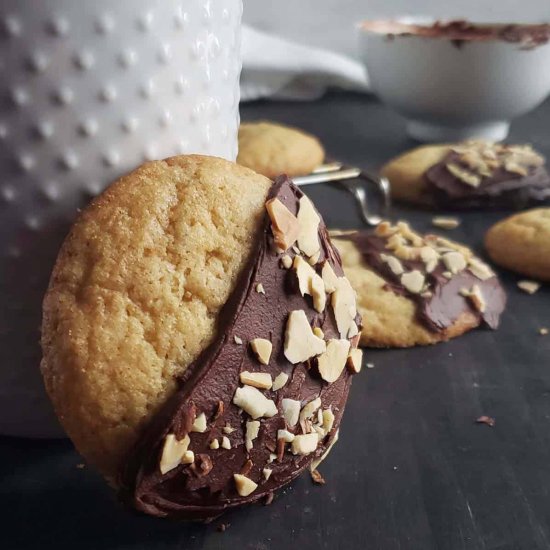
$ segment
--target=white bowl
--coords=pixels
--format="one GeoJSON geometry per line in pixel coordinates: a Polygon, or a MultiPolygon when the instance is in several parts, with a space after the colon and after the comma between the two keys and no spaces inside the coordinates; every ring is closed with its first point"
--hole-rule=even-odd
{"type": "MultiPolygon", "coordinates": [[[[480,37],[470,40],[457,41],[451,36],[427,36],[434,22],[426,19],[403,18],[393,21],[368,21],[360,24],[359,43],[360,54],[366,65],[373,89],[381,99],[407,119],[407,131],[410,136],[421,141],[457,140],[475,137],[500,140],[508,135],[510,120],[531,110],[543,101],[550,92],[550,43],[544,41],[538,44],[515,42],[501,38],[480,37]]],[[[475,30],[488,27],[472,24],[475,30]]],[[[520,25],[514,28],[524,30],[526,26],[520,25]]]]}

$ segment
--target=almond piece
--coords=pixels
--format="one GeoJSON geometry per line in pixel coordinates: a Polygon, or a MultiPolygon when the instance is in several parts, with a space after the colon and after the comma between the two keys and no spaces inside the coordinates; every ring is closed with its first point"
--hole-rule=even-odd
{"type": "Polygon", "coordinates": [[[339,430],[337,430],[329,446],[322,456],[320,458],[313,460],[313,461],[310,466],[310,470],[314,470],[318,468],[321,463],[325,460],[334,446],[337,442],[339,438],[339,430]]]}
{"type": "Polygon", "coordinates": [[[541,285],[538,282],[529,280],[521,280],[517,282],[517,286],[522,290],[527,293],[531,295],[535,293],[539,290],[541,285]]]}
{"type": "Polygon", "coordinates": [[[413,271],[402,274],[400,281],[405,289],[414,294],[419,294],[422,290],[424,285],[425,279],[424,275],[418,270],[413,270],[413,271]]]}
{"type": "Polygon", "coordinates": [[[338,277],[336,275],[331,265],[327,259],[322,266],[321,274],[325,287],[326,292],[330,294],[336,290],[338,277]]]}
{"type": "Polygon", "coordinates": [[[452,274],[456,274],[462,270],[466,268],[467,264],[466,260],[463,254],[459,252],[449,252],[442,255],[442,260],[445,266],[452,274]]]}
{"type": "Polygon", "coordinates": [[[320,250],[320,244],[318,236],[318,230],[320,218],[308,197],[304,195],[299,201],[299,208],[297,218],[300,228],[297,240],[299,249],[307,256],[311,257],[317,254],[320,250]]]}
{"type": "Polygon", "coordinates": [[[461,295],[469,299],[476,310],[482,313],[486,311],[486,303],[481,291],[480,287],[477,285],[473,285],[471,289],[461,289],[460,292],[461,295]]]}
{"type": "Polygon", "coordinates": [[[284,252],[294,245],[298,237],[300,230],[300,226],[296,217],[290,211],[280,200],[275,198],[267,201],[265,206],[271,220],[272,226],[272,231],[274,238],[274,242],[278,249],[284,252]]]}
{"type": "Polygon", "coordinates": [[[289,269],[292,265],[292,260],[290,256],[286,254],[284,254],[281,258],[281,262],[282,266],[286,269],[289,269]]]}
{"type": "Polygon", "coordinates": [[[237,389],[233,398],[233,403],[238,407],[242,409],[254,419],[257,419],[263,417],[271,417],[278,413],[277,407],[274,402],[266,397],[257,389],[251,386],[246,385],[237,389]]]}
{"type": "Polygon", "coordinates": [[[181,460],[182,465],[183,464],[191,464],[195,461],[194,453],[193,451],[187,450],[184,454],[181,460]]]}
{"type": "Polygon", "coordinates": [[[245,446],[248,453],[253,447],[253,441],[257,438],[259,431],[260,427],[260,423],[258,420],[246,421],[245,446]]]}
{"type": "Polygon", "coordinates": [[[207,422],[206,417],[204,412],[202,413],[196,417],[191,429],[192,432],[204,433],[207,429],[207,422]]]}
{"type": "Polygon", "coordinates": [[[227,436],[223,436],[222,439],[221,447],[224,449],[228,450],[231,449],[231,443],[228,437],[227,436]]]}
{"type": "Polygon", "coordinates": [[[265,290],[262,283],[258,283],[256,286],[256,292],[259,293],[266,295],[265,294],[265,290]]]}
{"type": "Polygon", "coordinates": [[[352,373],[356,374],[360,372],[362,367],[362,359],[363,353],[361,349],[357,348],[354,348],[349,351],[349,354],[347,360],[347,365],[349,369],[352,373]]]}
{"type": "Polygon", "coordinates": [[[287,321],[285,333],[284,354],[287,359],[293,364],[299,363],[324,352],[326,348],[324,340],[315,336],[307,319],[305,312],[302,310],[295,310],[290,313],[287,321]]]}
{"type": "Polygon", "coordinates": [[[382,261],[386,263],[392,272],[396,275],[401,275],[404,271],[403,265],[402,265],[401,261],[394,256],[389,255],[385,254],[381,254],[380,257],[382,261]]]}
{"type": "Polygon", "coordinates": [[[231,434],[237,430],[228,424],[226,424],[222,429],[223,433],[230,435],[231,434]]]}
{"type": "Polygon", "coordinates": [[[272,350],[272,344],[269,340],[261,338],[256,338],[250,341],[250,345],[253,351],[256,355],[260,363],[268,366],[272,350]]]}
{"type": "Polygon", "coordinates": [[[241,474],[234,474],[234,480],[237,492],[241,497],[246,497],[253,493],[257,489],[258,485],[253,481],[249,478],[241,474]]]}
{"type": "Polygon", "coordinates": [[[314,327],[313,329],[313,333],[318,337],[322,339],[324,339],[324,333],[320,327],[314,327]]]}
{"type": "Polygon", "coordinates": [[[439,228],[443,229],[450,230],[457,228],[461,223],[458,218],[448,217],[436,217],[438,216],[432,218],[432,225],[439,228]]]}
{"type": "Polygon", "coordinates": [[[268,481],[272,473],[272,469],[264,468],[262,471],[263,476],[265,481],[268,481]]]}
{"type": "Polygon", "coordinates": [[[478,187],[481,183],[481,177],[461,168],[461,167],[453,163],[449,163],[445,165],[447,169],[451,174],[464,183],[473,187],[478,187]]]}
{"type": "Polygon", "coordinates": [[[346,277],[338,277],[336,290],[331,295],[331,304],[333,309],[338,330],[341,338],[347,338],[357,315],[356,302],[356,295],[351,285],[346,277]]]}
{"type": "Polygon", "coordinates": [[[309,454],[313,452],[317,449],[318,441],[319,441],[317,433],[311,433],[309,434],[299,435],[295,436],[292,442],[291,446],[291,450],[294,455],[305,455],[309,454]]]}
{"type": "Polygon", "coordinates": [[[322,403],[320,396],[311,401],[306,404],[301,410],[299,416],[299,420],[301,423],[306,420],[312,418],[315,412],[320,408],[322,403]]]}
{"type": "Polygon", "coordinates": [[[284,372],[282,372],[277,375],[273,381],[272,388],[273,391],[276,391],[282,388],[287,383],[289,376],[284,372]]]}
{"type": "Polygon", "coordinates": [[[168,434],[165,438],[160,462],[159,466],[160,470],[163,475],[175,468],[181,463],[190,443],[190,439],[187,434],[182,440],[177,440],[174,434],[168,434]]]}
{"type": "Polygon", "coordinates": [[[320,375],[326,382],[331,383],[337,380],[345,368],[350,348],[350,342],[346,339],[331,339],[327,342],[326,351],[318,357],[318,367],[320,375]]]}
{"type": "Polygon", "coordinates": [[[477,258],[474,257],[469,259],[468,264],[468,270],[475,276],[481,280],[487,280],[495,275],[493,271],[489,267],[489,266],[477,258]]]}
{"type": "Polygon", "coordinates": [[[260,389],[271,389],[272,385],[272,379],[270,373],[259,373],[246,371],[240,372],[240,379],[241,383],[250,386],[260,389]]]}
{"type": "Polygon", "coordinates": [[[210,442],[209,447],[212,450],[216,450],[220,447],[218,439],[214,439],[210,442]]]}
{"type": "Polygon", "coordinates": [[[235,335],[234,336],[234,342],[238,345],[242,345],[243,342],[241,338],[235,335]]]}
{"type": "Polygon", "coordinates": [[[323,312],[326,304],[326,299],[325,286],[323,280],[309,264],[300,256],[295,256],[293,264],[298,281],[299,290],[302,296],[307,294],[312,296],[314,308],[319,312],[323,312]]]}
{"type": "Polygon", "coordinates": [[[335,418],[335,416],[331,409],[326,409],[322,411],[323,420],[322,424],[324,429],[327,434],[332,430],[334,424],[335,418]]]}
{"type": "Polygon", "coordinates": [[[295,439],[295,435],[291,432],[287,430],[283,429],[279,429],[277,432],[277,440],[281,440],[285,442],[286,443],[290,443],[295,439]]]}
{"type": "Polygon", "coordinates": [[[301,404],[300,401],[288,398],[284,398],[281,403],[283,412],[283,416],[288,427],[294,427],[297,423],[299,419],[300,415],[301,404]]]}

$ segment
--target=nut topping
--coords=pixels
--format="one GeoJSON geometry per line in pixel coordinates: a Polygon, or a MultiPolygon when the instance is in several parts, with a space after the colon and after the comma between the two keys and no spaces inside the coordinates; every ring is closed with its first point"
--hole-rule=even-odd
{"type": "Polygon", "coordinates": [[[257,489],[258,485],[253,481],[249,478],[241,474],[234,474],[234,480],[237,492],[241,497],[246,497],[253,493],[257,489]]]}
{"type": "Polygon", "coordinates": [[[286,254],[284,254],[281,258],[281,262],[282,266],[286,269],[289,269],[292,265],[292,260],[290,256],[286,254]]]}
{"type": "Polygon", "coordinates": [[[207,429],[207,422],[206,417],[204,412],[202,413],[196,417],[191,429],[192,432],[204,433],[207,429]]]}
{"type": "Polygon", "coordinates": [[[190,443],[190,439],[187,434],[182,440],[177,440],[174,434],[168,434],[165,438],[160,463],[160,470],[163,475],[175,468],[181,463],[190,443]]]}
{"type": "Polygon", "coordinates": [[[268,481],[272,473],[272,469],[266,468],[265,467],[262,471],[263,476],[265,481],[268,481]]]}
{"type": "Polygon", "coordinates": [[[412,271],[407,273],[402,274],[400,281],[403,286],[410,292],[414,294],[418,294],[422,292],[424,286],[425,278],[421,272],[417,270],[412,271]]]}
{"type": "Polygon", "coordinates": [[[184,454],[181,460],[182,465],[183,464],[193,464],[195,459],[194,452],[189,450],[187,450],[184,454]]]}
{"type": "Polygon", "coordinates": [[[457,228],[461,223],[458,218],[446,217],[432,217],[432,225],[439,228],[443,229],[450,230],[457,228]]]}
{"type": "Polygon", "coordinates": [[[470,258],[468,262],[468,270],[475,276],[481,280],[487,280],[495,275],[493,271],[484,263],[480,260],[476,258],[470,258]]]}
{"type": "Polygon", "coordinates": [[[281,429],[277,431],[277,441],[281,440],[285,442],[286,443],[290,443],[295,440],[295,435],[287,430],[283,429],[281,429]]]}
{"type": "Polygon", "coordinates": [[[299,419],[301,405],[300,401],[288,398],[284,398],[281,403],[283,411],[283,416],[288,427],[294,427],[297,423],[299,419]]]}
{"type": "Polygon", "coordinates": [[[272,344],[269,340],[261,338],[256,338],[250,341],[251,348],[256,355],[260,363],[268,366],[272,351],[272,344]]]}
{"type": "Polygon", "coordinates": [[[270,373],[259,373],[246,371],[240,372],[240,379],[241,383],[257,388],[262,389],[271,389],[272,385],[272,379],[270,373]]]}
{"type": "Polygon", "coordinates": [[[466,260],[463,255],[459,252],[449,252],[442,255],[442,260],[447,269],[453,274],[456,274],[467,267],[466,260]]]}
{"type": "Polygon", "coordinates": [[[246,423],[245,446],[248,453],[253,447],[253,442],[257,437],[259,432],[260,426],[260,422],[256,420],[251,421],[247,421],[246,423]]]}
{"type": "Polygon", "coordinates": [[[328,260],[324,262],[321,272],[321,275],[324,283],[326,292],[330,294],[336,290],[338,279],[331,265],[328,260]]]}
{"type": "Polygon", "coordinates": [[[323,422],[322,424],[324,429],[327,434],[332,430],[334,424],[335,418],[335,416],[331,409],[327,409],[322,411],[323,418],[323,422]]]}
{"type": "Polygon", "coordinates": [[[273,381],[272,388],[273,391],[276,391],[282,388],[287,383],[289,376],[284,372],[282,372],[277,375],[273,381]]]}
{"type": "Polygon", "coordinates": [[[317,254],[320,250],[320,244],[318,236],[318,230],[320,218],[308,197],[304,195],[299,202],[299,208],[297,218],[300,228],[298,238],[298,247],[306,256],[311,257],[317,254]]]}
{"type": "Polygon", "coordinates": [[[242,345],[243,342],[241,338],[235,335],[234,336],[234,342],[238,345],[242,345]]]}
{"type": "Polygon", "coordinates": [[[300,363],[325,351],[326,347],[325,341],[315,336],[303,310],[295,310],[290,313],[287,323],[285,334],[284,353],[285,357],[293,364],[300,363]]]}
{"type": "Polygon", "coordinates": [[[311,433],[309,434],[299,435],[295,436],[292,442],[291,446],[291,450],[294,455],[307,455],[313,452],[317,449],[318,441],[318,435],[315,433],[311,433]]]}
{"type": "Polygon", "coordinates": [[[231,434],[235,431],[237,430],[231,426],[227,424],[222,428],[223,433],[230,435],[231,434]]]}
{"type": "Polygon", "coordinates": [[[228,437],[227,436],[223,436],[222,439],[221,447],[228,450],[231,449],[231,443],[228,437]]]}
{"type": "Polygon", "coordinates": [[[480,287],[477,285],[473,285],[471,289],[461,289],[460,292],[461,295],[469,299],[476,310],[482,313],[486,311],[486,303],[481,291],[480,287]]]}
{"type": "Polygon", "coordinates": [[[295,256],[293,264],[298,280],[299,289],[302,296],[308,294],[312,296],[314,308],[319,312],[323,312],[326,304],[326,299],[325,286],[323,280],[307,262],[300,256],[295,256]]]}
{"type": "Polygon", "coordinates": [[[265,290],[262,283],[258,283],[256,286],[256,292],[259,293],[266,295],[265,290]]]}
{"type": "Polygon", "coordinates": [[[481,183],[481,176],[479,176],[461,168],[459,165],[453,163],[449,163],[445,165],[447,169],[451,174],[464,183],[473,187],[478,187],[481,183]]]}
{"type": "Polygon", "coordinates": [[[539,282],[527,280],[522,280],[517,282],[517,285],[520,289],[529,294],[533,294],[537,292],[541,286],[539,282]]]}
{"type": "Polygon", "coordinates": [[[325,352],[318,357],[318,368],[321,376],[327,383],[332,383],[338,379],[345,368],[350,348],[350,342],[346,339],[330,339],[327,344],[325,352]]]}
{"type": "Polygon", "coordinates": [[[333,309],[338,330],[341,338],[347,338],[357,315],[356,302],[356,295],[351,285],[346,277],[338,277],[336,290],[331,294],[331,304],[333,309]]]}
{"type": "Polygon", "coordinates": [[[232,402],[238,407],[242,409],[254,419],[257,419],[263,417],[271,417],[278,413],[277,408],[274,402],[266,397],[257,389],[251,386],[246,385],[237,389],[232,402]]]}
{"type": "Polygon", "coordinates": [[[347,360],[347,365],[350,371],[355,374],[359,373],[361,371],[362,363],[362,359],[363,353],[361,349],[357,348],[354,348],[349,351],[349,354],[347,360]]]}
{"type": "Polygon", "coordinates": [[[280,200],[276,199],[272,199],[266,202],[266,209],[270,217],[272,225],[272,231],[274,238],[274,242],[278,249],[284,252],[294,245],[298,237],[300,230],[300,226],[298,220],[280,200]]]}
{"type": "Polygon", "coordinates": [[[315,412],[320,408],[322,403],[320,397],[318,397],[313,400],[309,402],[304,406],[300,412],[299,419],[300,423],[302,423],[306,420],[312,418],[315,412]]]}
{"type": "Polygon", "coordinates": [[[217,439],[213,439],[210,443],[209,447],[211,450],[215,450],[219,449],[219,442],[217,439]]]}
{"type": "Polygon", "coordinates": [[[401,261],[394,256],[389,255],[385,254],[380,254],[381,260],[386,263],[392,272],[396,275],[401,275],[404,271],[403,265],[402,265],[401,261]]]}

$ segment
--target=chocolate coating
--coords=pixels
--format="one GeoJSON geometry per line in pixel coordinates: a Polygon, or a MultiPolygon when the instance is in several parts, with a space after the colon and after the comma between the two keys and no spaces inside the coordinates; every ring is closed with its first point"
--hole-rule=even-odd
{"type": "Polygon", "coordinates": [[[420,322],[430,330],[440,332],[451,326],[463,312],[472,312],[484,323],[494,330],[498,327],[500,316],[505,307],[506,295],[496,275],[483,281],[477,277],[466,268],[449,279],[442,275],[446,270],[440,261],[432,273],[425,273],[425,264],[419,260],[400,260],[406,271],[418,270],[424,273],[432,296],[426,296],[409,292],[400,282],[400,278],[392,272],[387,263],[382,260],[381,254],[392,254],[386,247],[387,240],[371,231],[363,231],[342,235],[337,238],[352,241],[361,254],[364,260],[377,274],[387,281],[387,287],[393,291],[414,300],[417,306],[417,315],[420,322]],[[470,289],[474,284],[479,287],[486,302],[486,310],[481,312],[473,308],[469,300],[460,294],[461,289],[470,289]]]}
{"type": "Polygon", "coordinates": [[[550,199],[550,177],[544,165],[529,167],[526,176],[507,171],[503,167],[496,169],[490,177],[484,177],[478,187],[473,187],[461,181],[446,168],[447,164],[452,163],[463,166],[458,153],[451,151],[442,161],[436,164],[426,171],[425,176],[428,186],[428,190],[439,206],[446,208],[471,208],[484,207],[507,208],[522,208],[531,203],[543,202],[550,199]]]}
{"type": "MultiPolygon", "coordinates": [[[[341,420],[351,382],[351,375],[346,369],[334,383],[328,384],[322,380],[313,364],[303,363],[292,365],[284,356],[283,349],[287,316],[293,310],[304,310],[311,325],[321,327],[326,338],[339,338],[334,317],[328,305],[322,314],[314,310],[309,296],[302,297],[297,290],[294,271],[283,269],[280,264],[281,254],[274,251],[270,220],[267,216],[255,251],[219,321],[218,337],[187,370],[181,379],[178,391],[147,427],[141,440],[129,456],[125,470],[121,474],[124,500],[139,510],[157,516],[204,520],[214,518],[229,509],[267,497],[299,475],[313,460],[323,455],[333,441],[341,420]],[[268,465],[270,454],[277,452],[277,431],[286,427],[281,411],[282,398],[298,399],[303,405],[316,397],[321,397],[322,409],[331,408],[335,416],[333,428],[321,439],[315,452],[308,455],[292,455],[288,451],[268,465]],[[243,371],[270,373],[274,379],[281,371],[289,375],[288,383],[278,391],[262,390],[263,395],[277,403],[278,413],[271,418],[262,418],[260,430],[249,453],[245,447],[245,426],[250,417],[231,402],[239,385],[239,373],[243,371]],[[195,464],[180,465],[163,476],[159,469],[159,461],[165,436],[172,432],[179,441],[188,433],[191,441],[189,447],[195,454],[195,464]],[[247,343],[254,338],[267,338],[273,343],[273,350],[269,365],[261,365],[247,343]],[[239,496],[232,475],[241,472],[259,485],[248,497],[239,496]],[[210,450],[210,442],[225,435],[223,428],[227,424],[236,430],[227,436],[231,442],[231,449],[210,450]],[[206,413],[207,427],[206,433],[189,433],[195,414],[206,413]],[[267,467],[273,470],[268,480],[264,480],[262,470],[267,467]],[[257,283],[263,284],[265,295],[256,291],[257,283]],[[242,339],[242,345],[235,343],[234,336],[242,339]]],[[[280,177],[274,182],[269,198],[278,198],[293,214],[297,213],[299,199],[304,195],[287,177],[280,177]]],[[[326,229],[321,220],[318,231],[321,247],[317,270],[327,260],[338,276],[343,276],[339,255],[330,243],[326,229]]],[[[299,424],[292,430],[301,434],[299,424]]],[[[295,253],[290,249],[286,253],[292,257],[295,253]]]]}

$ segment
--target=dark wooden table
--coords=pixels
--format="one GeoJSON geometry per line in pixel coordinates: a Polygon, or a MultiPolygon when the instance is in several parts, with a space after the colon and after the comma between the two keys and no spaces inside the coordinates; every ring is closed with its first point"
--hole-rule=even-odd
{"type": "MultiPolygon", "coordinates": [[[[539,336],[538,328],[550,325],[550,291],[546,287],[531,297],[516,289],[514,275],[502,273],[509,295],[508,307],[498,332],[478,330],[450,343],[419,349],[368,351],[367,358],[376,365],[355,378],[338,445],[321,468],[328,484],[316,487],[306,475],[282,492],[269,507],[251,506],[206,526],[181,524],[139,516],[123,509],[95,472],[77,467],[81,459],[67,441],[26,441],[0,437],[0,547],[4,549],[131,549],[142,550],[187,549],[356,549],[411,550],[446,549],[526,550],[550,548],[550,336],[539,336]],[[494,428],[473,421],[484,413],[497,419],[494,428]],[[221,522],[231,524],[223,534],[215,529],[221,522]]],[[[298,125],[320,136],[332,156],[365,167],[375,168],[385,159],[413,145],[404,135],[402,122],[375,101],[355,94],[332,94],[314,103],[256,103],[242,107],[244,119],[267,118],[298,125]]],[[[308,190],[330,226],[344,228],[361,226],[352,197],[335,187],[317,186],[308,190]]],[[[511,139],[531,142],[550,155],[550,102],[514,124],[511,139]]],[[[505,212],[460,214],[464,224],[449,234],[481,251],[480,245],[484,231],[505,212]]],[[[397,207],[393,216],[409,219],[419,230],[429,230],[431,214],[397,207]]]]}

